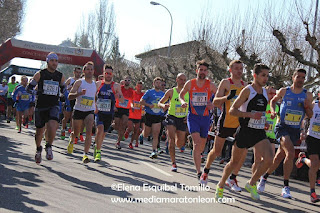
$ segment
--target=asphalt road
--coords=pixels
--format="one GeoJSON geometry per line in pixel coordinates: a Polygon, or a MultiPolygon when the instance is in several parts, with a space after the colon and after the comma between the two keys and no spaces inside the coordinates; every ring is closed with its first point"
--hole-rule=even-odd
{"type": "MultiPolygon", "coordinates": [[[[257,202],[252,200],[248,192],[235,193],[226,188],[224,194],[227,199],[225,204],[215,203],[213,199],[216,185],[221,175],[223,167],[215,161],[210,171],[208,188],[199,187],[193,162],[189,148],[183,154],[176,150],[177,157],[178,173],[170,172],[171,167],[169,155],[163,153],[156,159],[150,159],[151,145],[148,141],[133,150],[128,148],[128,140],[122,143],[123,148],[119,150],[115,149],[115,134],[107,135],[102,148],[102,161],[98,163],[91,162],[85,165],[81,161],[83,149],[83,143],[75,144],[75,152],[71,155],[67,154],[67,140],[55,139],[53,148],[54,158],[51,162],[45,159],[45,153],[43,150],[42,162],[39,166],[34,162],[35,146],[33,128],[25,129],[19,134],[14,128],[13,122],[8,124],[0,120],[0,212],[91,212],[95,211],[104,212],[201,212],[215,211],[220,212],[320,212],[319,205],[312,205],[309,200],[309,189],[307,181],[290,180],[292,199],[285,199],[280,196],[283,179],[278,176],[269,176],[266,192],[261,194],[261,200],[257,202]]],[[[250,175],[250,168],[243,167],[238,177],[239,185],[243,188],[250,175]]],[[[320,194],[318,186],[316,190],[320,194]]]]}

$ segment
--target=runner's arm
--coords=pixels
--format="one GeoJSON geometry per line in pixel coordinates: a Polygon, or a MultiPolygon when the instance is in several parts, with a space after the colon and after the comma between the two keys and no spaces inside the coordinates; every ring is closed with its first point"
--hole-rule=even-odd
{"type": "Polygon", "coordinates": [[[230,108],[229,113],[230,111],[230,115],[237,117],[246,117],[253,118],[254,114],[255,113],[247,112],[243,112],[239,110],[240,106],[248,99],[250,94],[250,89],[248,88],[246,88],[242,90],[240,94],[234,102],[233,104],[230,108]]]}
{"type": "Polygon", "coordinates": [[[223,103],[227,101],[227,97],[229,96],[225,96],[225,91],[229,89],[227,89],[228,87],[229,81],[225,79],[221,81],[218,88],[214,98],[213,103],[215,107],[220,107],[223,103]]]}
{"type": "Polygon", "coordinates": [[[123,103],[124,101],[124,97],[122,93],[120,85],[118,83],[114,83],[114,89],[116,94],[115,95],[116,99],[120,100],[119,101],[119,103],[123,103]]]}
{"type": "Polygon", "coordinates": [[[188,103],[185,102],[184,97],[186,93],[190,91],[191,83],[190,79],[184,86],[182,90],[181,90],[179,95],[179,99],[181,103],[181,105],[183,108],[187,107],[188,103]]]}
{"type": "Polygon", "coordinates": [[[28,84],[26,88],[26,90],[28,93],[32,93],[31,92],[37,85],[40,79],[40,71],[39,71],[36,73],[35,74],[32,79],[28,84]]]}
{"type": "Polygon", "coordinates": [[[276,114],[276,106],[275,106],[278,101],[283,98],[286,92],[286,88],[281,88],[273,98],[271,99],[270,104],[270,110],[272,114],[276,114]]]}
{"type": "Polygon", "coordinates": [[[312,100],[313,98],[311,93],[309,92],[307,92],[307,97],[305,101],[304,106],[306,114],[309,118],[311,118],[313,114],[313,109],[312,100]]]}
{"type": "Polygon", "coordinates": [[[77,80],[74,84],[68,96],[69,101],[70,100],[73,100],[77,98],[78,96],[82,95],[81,92],[78,92],[79,87],[80,87],[82,82],[80,81],[82,80],[77,80]]]}
{"type": "Polygon", "coordinates": [[[166,104],[167,101],[170,100],[173,94],[173,89],[168,89],[170,90],[167,90],[165,94],[160,100],[158,103],[158,106],[161,108],[166,110],[167,109],[169,104],[166,104]]]}

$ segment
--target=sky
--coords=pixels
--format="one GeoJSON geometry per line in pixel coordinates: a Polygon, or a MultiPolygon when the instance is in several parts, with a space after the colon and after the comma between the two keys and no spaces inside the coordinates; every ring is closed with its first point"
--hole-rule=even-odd
{"type": "MultiPolygon", "coordinates": [[[[125,55],[126,59],[134,61],[134,56],[147,50],[168,46],[169,42],[170,28],[171,23],[169,13],[161,6],[157,6],[151,5],[149,0],[109,0],[109,3],[113,4],[116,17],[116,33],[119,38],[120,44],[120,52],[125,55]]],[[[59,45],[63,40],[72,39],[79,28],[82,18],[95,9],[99,0],[57,0],[53,1],[47,0],[27,0],[24,21],[22,25],[22,32],[16,38],[22,40],[47,44],[59,45]]],[[[199,18],[207,6],[212,16],[217,13],[228,14],[237,6],[244,10],[250,5],[251,7],[259,6],[256,0],[216,0],[158,0],[158,2],[167,7],[173,16],[172,45],[188,41],[188,31],[199,18]]],[[[13,64],[39,68],[41,62],[32,60],[14,59],[13,64]]],[[[271,0],[259,0],[259,3],[269,2],[271,0]]]]}

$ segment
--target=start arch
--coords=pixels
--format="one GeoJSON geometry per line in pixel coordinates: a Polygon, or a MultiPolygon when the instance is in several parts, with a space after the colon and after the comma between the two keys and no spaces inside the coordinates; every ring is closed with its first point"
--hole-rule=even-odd
{"type": "Polygon", "coordinates": [[[13,38],[8,40],[0,46],[0,67],[12,59],[16,57],[31,59],[46,61],[46,57],[49,52],[56,52],[59,58],[59,63],[69,64],[82,66],[89,61],[93,61],[95,65],[95,76],[102,75],[104,62],[94,49],[90,49],[74,47],[67,47],[55,45],[50,45],[19,40],[13,38]]]}

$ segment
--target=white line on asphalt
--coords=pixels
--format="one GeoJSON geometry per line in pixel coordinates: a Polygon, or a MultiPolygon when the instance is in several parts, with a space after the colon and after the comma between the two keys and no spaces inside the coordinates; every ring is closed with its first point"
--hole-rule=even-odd
{"type": "Polygon", "coordinates": [[[148,166],[161,173],[166,175],[167,176],[172,176],[172,175],[166,172],[165,172],[162,170],[146,162],[142,161],[139,161],[142,163],[148,166]]]}

